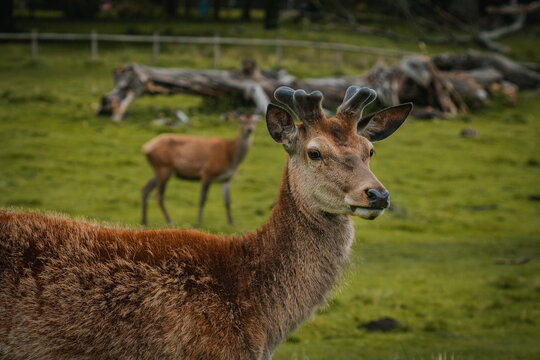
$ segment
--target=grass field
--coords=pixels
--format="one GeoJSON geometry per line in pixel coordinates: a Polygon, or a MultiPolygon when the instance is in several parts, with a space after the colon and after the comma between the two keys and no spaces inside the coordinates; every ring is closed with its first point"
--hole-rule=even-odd
{"type": "MultiPolygon", "coordinates": [[[[356,237],[349,267],[327,306],[319,309],[314,317],[290,336],[274,355],[278,359],[540,359],[540,144],[540,104],[537,93],[523,92],[516,107],[493,101],[487,109],[453,119],[427,122],[411,119],[392,137],[378,144],[371,168],[392,194],[393,210],[374,222],[355,219],[356,237]],[[372,333],[358,327],[361,323],[388,315],[403,325],[391,333],[372,333]],[[470,139],[460,137],[460,130],[469,127],[477,129],[480,136],[470,139]]],[[[141,153],[141,145],[159,133],[171,131],[196,135],[235,137],[236,125],[219,120],[219,115],[231,108],[227,101],[211,101],[192,96],[146,97],[135,100],[121,124],[93,114],[100,97],[112,88],[111,68],[127,61],[150,62],[150,47],[103,46],[98,63],[88,63],[89,51],[87,44],[45,44],[40,47],[40,63],[29,63],[29,45],[4,43],[0,45],[0,207],[65,213],[75,218],[86,218],[129,227],[140,227],[140,190],[152,173],[141,153]],[[191,124],[174,130],[150,124],[156,117],[170,117],[180,107],[190,116],[191,124]]],[[[256,129],[253,146],[232,184],[232,211],[237,225],[228,227],[218,187],[211,188],[201,230],[226,234],[253,230],[265,222],[274,201],[285,162],[285,153],[268,135],[263,122],[256,129]]],[[[194,228],[200,184],[172,179],[167,187],[166,204],[176,227],[194,228]]],[[[313,54],[306,50],[292,54],[283,61],[291,73],[300,76],[324,76],[333,74],[333,54],[313,54]]],[[[159,65],[202,68],[211,66],[211,49],[172,46],[164,48],[159,65]]],[[[236,67],[243,57],[253,54],[263,66],[271,66],[273,50],[233,49],[223,50],[223,67],[236,67]]],[[[344,73],[359,73],[376,60],[349,54],[344,59],[344,73]]],[[[519,59],[538,61],[538,50],[525,50],[535,45],[525,37],[517,39],[519,59]]],[[[153,196],[149,208],[150,227],[164,227],[164,221],[153,196]]],[[[312,30],[310,37],[324,32],[325,40],[342,40],[340,31],[312,30]]],[[[372,43],[372,38],[356,38],[357,43],[372,43]]],[[[51,30],[61,30],[62,24],[51,23],[51,30]]]]}

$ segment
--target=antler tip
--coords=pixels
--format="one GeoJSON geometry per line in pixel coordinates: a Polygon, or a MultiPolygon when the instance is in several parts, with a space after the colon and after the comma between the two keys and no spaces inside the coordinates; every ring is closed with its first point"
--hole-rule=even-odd
{"type": "Polygon", "coordinates": [[[361,87],[352,85],[348,88],[346,92],[345,97],[339,111],[341,115],[356,121],[360,118],[363,110],[367,105],[374,101],[377,96],[376,91],[367,87],[361,87]]]}
{"type": "Polygon", "coordinates": [[[323,95],[321,91],[314,91],[309,94],[304,89],[293,90],[292,88],[285,86],[281,86],[275,90],[274,95],[275,99],[280,103],[284,105],[296,116],[303,122],[308,122],[310,123],[318,120],[323,116],[321,104],[322,103],[323,95]]]}

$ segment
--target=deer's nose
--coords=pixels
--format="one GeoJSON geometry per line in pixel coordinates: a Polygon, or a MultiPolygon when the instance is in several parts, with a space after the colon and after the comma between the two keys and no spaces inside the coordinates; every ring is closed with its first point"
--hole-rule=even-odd
{"type": "Polygon", "coordinates": [[[374,189],[369,189],[365,191],[366,195],[366,196],[371,207],[375,208],[379,208],[382,209],[388,207],[389,203],[389,193],[390,192],[386,191],[382,193],[374,189]]]}

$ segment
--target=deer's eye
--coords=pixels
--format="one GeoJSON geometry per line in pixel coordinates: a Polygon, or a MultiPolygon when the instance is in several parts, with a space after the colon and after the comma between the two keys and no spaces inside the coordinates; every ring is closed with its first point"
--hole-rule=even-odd
{"type": "Polygon", "coordinates": [[[375,152],[374,149],[370,149],[370,157],[372,157],[373,156],[375,152]]]}
{"type": "Polygon", "coordinates": [[[321,154],[319,150],[309,150],[308,153],[308,157],[312,160],[321,160],[322,158],[321,154]]]}

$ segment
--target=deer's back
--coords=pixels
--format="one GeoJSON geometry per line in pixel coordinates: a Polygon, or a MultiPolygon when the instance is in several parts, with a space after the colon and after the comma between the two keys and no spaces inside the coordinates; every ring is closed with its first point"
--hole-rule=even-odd
{"type": "Polygon", "coordinates": [[[231,161],[233,141],[219,138],[205,138],[183,135],[167,134],[163,134],[146,143],[143,147],[143,151],[154,168],[162,167],[172,169],[178,177],[189,179],[199,179],[205,176],[210,177],[214,177],[226,171],[231,161]]]}
{"type": "Polygon", "coordinates": [[[0,323],[0,358],[67,358],[72,359],[107,358],[250,358],[250,342],[242,330],[245,321],[236,317],[240,311],[232,288],[227,288],[215,272],[227,273],[218,260],[227,246],[220,246],[224,239],[194,231],[157,230],[151,231],[132,231],[104,228],[64,219],[40,215],[0,211],[0,323]],[[234,334],[226,338],[222,334],[234,334]]]}

